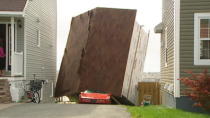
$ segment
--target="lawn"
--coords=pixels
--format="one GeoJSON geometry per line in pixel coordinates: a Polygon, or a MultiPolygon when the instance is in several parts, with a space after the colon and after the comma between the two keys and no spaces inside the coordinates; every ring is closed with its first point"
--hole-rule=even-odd
{"type": "Polygon", "coordinates": [[[180,110],[168,108],[161,106],[155,106],[139,107],[127,106],[128,110],[131,114],[132,118],[210,118],[210,115],[207,115],[195,113],[187,112],[180,110]]]}

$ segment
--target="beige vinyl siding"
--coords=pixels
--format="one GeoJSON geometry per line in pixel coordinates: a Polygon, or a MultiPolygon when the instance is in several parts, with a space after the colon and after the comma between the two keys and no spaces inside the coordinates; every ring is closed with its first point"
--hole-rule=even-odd
{"type": "Polygon", "coordinates": [[[174,0],[163,0],[163,20],[162,18],[163,24],[163,32],[161,36],[161,82],[163,85],[166,84],[173,84],[174,78],[174,0]],[[165,44],[168,44],[167,45],[167,66],[165,66],[165,57],[166,55],[165,44]],[[166,43],[165,39],[166,34],[164,33],[166,32],[165,30],[167,27],[167,43],[166,43]]]}
{"type": "MultiPolygon", "coordinates": [[[[48,82],[54,82],[56,78],[56,39],[57,19],[56,0],[32,0],[34,1],[29,0],[27,6],[25,10],[25,58],[24,56],[25,64],[25,73],[26,79],[33,79],[33,74],[36,74],[37,79],[46,79],[50,81],[48,82]],[[38,39],[37,31],[40,31],[40,47],[37,46],[37,37],[38,39]]],[[[51,96],[51,91],[47,90],[47,88],[50,89],[51,87],[47,85],[45,89],[44,87],[44,92],[48,92],[43,94],[43,100],[47,97],[51,96]]]]}
{"type": "MultiPolygon", "coordinates": [[[[182,77],[189,76],[184,71],[188,70],[192,70],[193,72],[198,73],[202,72],[205,68],[210,69],[210,66],[195,66],[194,63],[194,13],[201,13],[206,12],[210,13],[210,0],[181,0],[180,13],[180,76],[182,77]]],[[[185,87],[181,84],[181,92],[182,94],[185,87]]]]}

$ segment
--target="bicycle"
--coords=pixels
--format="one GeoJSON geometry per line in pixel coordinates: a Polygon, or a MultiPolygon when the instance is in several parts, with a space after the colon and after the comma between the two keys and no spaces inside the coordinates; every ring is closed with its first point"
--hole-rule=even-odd
{"type": "Polygon", "coordinates": [[[34,80],[28,80],[30,81],[29,84],[25,84],[25,85],[29,85],[29,91],[28,89],[24,87],[25,92],[27,96],[27,98],[31,100],[31,102],[39,104],[41,100],[40,98],[39,91],[41,90],[42,86],[45,82],[45,80],[41,80],[35,79],[35,78],[34,76],[34,80]]]}

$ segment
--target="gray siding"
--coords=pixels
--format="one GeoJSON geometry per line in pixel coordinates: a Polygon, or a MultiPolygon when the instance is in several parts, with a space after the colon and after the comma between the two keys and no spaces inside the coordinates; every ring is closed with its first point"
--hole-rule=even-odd
{"type": "MultiPolygon", "coordinates": [[[[180,75],[181,77],[188,76],[184,71],[188,70],[192,70],[193,72],[198,73],[202,72],[205,68],[210,69],[210,66],[194,66],[194,13],[206,12],[210,12],[210,0],[181,0],[180,13],[180,75]]],[[[182,84],[181,86],[181,89],[182,93],[184,88],[185,88],[182,84]]]]}
{"type": "Polygon", "coordinates": [[[56,77],[56,39],[57,19],[56,0],[35,0],[31,1],[29,0],[25,11],[25,58],[24,56],[25,64],[25,75],[26,79],[33,79],[33,74],[36,74],[37,79],[45,79],[49,80],[49,82],[44,89],[43,98],[48,98],[51,94],[50,88],[50,83],[55,81],[56,77]],[[40,32],[40,47],[37,46],[37,37],[38,37],[37,33],[38,29],[40,32]]]}
{"type": "Polygon", "coordinates": [[[163,12],[162,16],[163,16],[162,20],[163,24],[163,33],[161,35],[161,83],[162,85],[169,84],[173,84],[174,78],[174,0],[163,0],[163,12]],[[167,49],[168,47],[167,56],[167,67],[165,67],[165,52],[166,54],[165,48],[165,44],[167,44],[167,49]],[[166,33],[165,29],[167,26],[167,43],[165,41],[165,33],[166,33]]]}

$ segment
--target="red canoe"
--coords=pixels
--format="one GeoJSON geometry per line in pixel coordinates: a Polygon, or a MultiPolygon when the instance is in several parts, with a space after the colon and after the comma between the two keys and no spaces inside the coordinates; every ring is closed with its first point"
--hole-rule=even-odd
{"type": "Polygon", "coordinates": [[[88,93],[86,90],[85,92],[81,92],[79,96],[79,102],[82,103],[89,103],[104,104],[110,104],[111,102],[111,94],[104,93],[100,93],[94,92],[88,93]]]}

